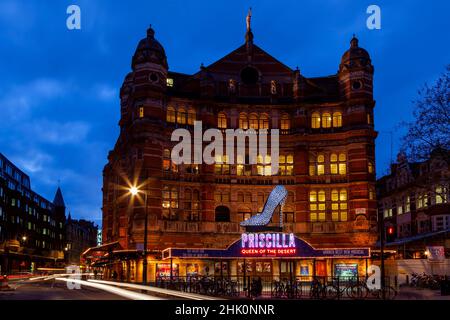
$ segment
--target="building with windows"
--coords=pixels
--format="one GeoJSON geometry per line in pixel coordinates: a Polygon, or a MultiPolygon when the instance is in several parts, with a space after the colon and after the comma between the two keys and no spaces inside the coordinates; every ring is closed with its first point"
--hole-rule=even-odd
{"type": "Polygon", "coordinates": [[[394,251],[397,259],[428,259],[429,247],[442,247],[444,256],[440,258],[450,257],[450,222],[449,179],[450,173],[448,160],[450,155],[447,151],[435,150],[427,161],[410,163],[404,154],[400,153],[396,163],[391,165],[391,173],[379,179],[377,183],[379,213],[384,217],[384,225],[386,246],[394,251]]]}
{"type": "MultiPolygon", "coordinates": [[[[283,208],[284,232],[291,233],[314,248],[371,248],[376,240],[375,157],[374,149],[376,135],[373,119],[373,68],[368,52],[359,46],[358,38],[353,37],[348,50],[335,62],[340,71],[328,76],[311,78],[279,61],[254,43],[252,30],[248,23],[244,44],[208,66],[201,65],[197,73],[185,74],[169,70],[164,47],[156,40],[154,29],[148,28],[146,37],[139,42],[131,63],[132,70],[125,78],[120,92],[121,102],[120,134],[103,171],[103,246],[99,249],[108,255],[108,265],[114,265],[127,280],[141,280],[145,216],[148,216],[148,279],[168,274],[186,275],[207,270],[217,272],[213,259],[189,259],[171,254],[169,258],[163,254],[167,248],[226,248],[239,239],[244,230],[238,223],[261,211],[274,185],[284,185],[289,192],[283,208]],[[259,154],[254,165],[249,162],[249,155],[230,161],[228,155],[216,157],[214,164],[175,164],[170,154],[176,142],[170,140],[174,129],[184,129],[193,134],[194,121],[201,121],[203,129],[217,128],[223,132],[228,129],[280,130],[279,172],[271,172],[272,156],[259,154]],[[137,196],[130,196],[129,189],[134,186],[140,190],[137,196]]],[[[364,274],[370,255],[348,257],[343,254],[337,256],[299,257],[289,269],[291,273],[307,275],[332,275],[341,258],[348,258],[360,274],[364,274]]],[[[246,264],[246,274],[280,275],[288,270],[286,262],[269,257],[255,259],[236,257],[222,260],[228,273],[243,273],[242,263],[246,264]]],[[[274,213],[272,223],[278,224],[279,215],[274,213]]]]}
{"type": "Polygon", "coordinates": [[[0,153],[0,268],[1,273],[6,273],[32,271],[40,267],[52,267],[64,265],[65,221],[65,207],[61,191],[58,187],[53,203],[47,200],[31,189],[30,178],[3,155],[0,153]]]}
{"type": "Polygon", "coordinates": [[[70,264],[75,264],[79,265],[80,263],[81,254],[87,249],[91,247],[95,247],[97,245],[98,227],[92,221],[88,221],[83,219],[72,219],[70,212],[66,222],[65,228],[66,232],[66,244],[64,249],[66,256],[66,261],[70,264]]]}

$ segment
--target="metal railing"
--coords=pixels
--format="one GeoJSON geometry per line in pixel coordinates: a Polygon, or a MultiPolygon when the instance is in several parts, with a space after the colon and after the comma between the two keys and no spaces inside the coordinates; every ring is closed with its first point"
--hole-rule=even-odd
{"type": "Polygon", "coordinates": [[[271,276],[225,276],[221,277],[205,276],[201,277],[197,276],[177,277],[157,277],[154,285],[158,287],[168,289],[219,297],[236,298],[257,298],[280,299],[315,299],[326,300],[349,299],[357,300],[368,299],[382,299],[384,294],[384,299],[394,299],[397,294],[396,289],[391,284],[387,276],[384,290],[380,289],[373,289],[368,285],[366,277],[314,277],[310,276],[278,279],[271,276]]]}

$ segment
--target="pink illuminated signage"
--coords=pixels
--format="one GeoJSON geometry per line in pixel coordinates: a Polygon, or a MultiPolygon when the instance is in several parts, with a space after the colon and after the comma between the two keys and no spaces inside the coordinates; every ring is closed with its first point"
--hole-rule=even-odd
{"type": "Polygon", "coordinates": [[[282,233],[243,233],[241,236],[241,248],[240,252],[244,255],[292,255],[296,254],[296,248],[295,237],[293,233],[288,234],[282,233]]]}

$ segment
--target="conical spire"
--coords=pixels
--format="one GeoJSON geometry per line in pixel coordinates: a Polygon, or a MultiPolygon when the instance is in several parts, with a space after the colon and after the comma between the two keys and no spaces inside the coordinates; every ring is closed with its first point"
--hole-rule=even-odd
{"type": "Polygon", "coordinates": [[[65,209],[65,204],[60,187],[59,186],[54,197],[53,204],[57,207],[64,207],[65,209]]]}
{"type": "Polygon", "coordinates": [[[253,34],[251,28],[251,24],[252,10],[250,6],[246,19],[246,24],[247,26],[245,38],[247,44],[249,44],[253,43],[253,34]]]}

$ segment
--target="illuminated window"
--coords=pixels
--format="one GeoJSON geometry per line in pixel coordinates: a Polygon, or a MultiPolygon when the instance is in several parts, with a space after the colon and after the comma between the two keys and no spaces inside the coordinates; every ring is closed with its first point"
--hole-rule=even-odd
{"type": "Polygon", "coordinates": [[[332,221],[347,221],[348,217],[347,210],[348,210],[347,203],[347,192],[345,189],[341,189],[340,191],[336,189],[333,189],[331,193],[331,201],[332,217],[332,221]]]}
{"type": "Polygon", "coordinates": [[[196,120],[196,114],[195,110],[190,108],[188,112],[188,124],[190,125],[194,125],[194,121],[196,120]]]}
{"type": "Polygon", "coordinates": [[[240,221],[244,221],[248,219],[252,216],[251,211],[249,208],[245,207],[240,207],[238,210],[238,216],[240,220],[240,221]]]}
{"type": "Polygon", "coordinates": [[[311,222],[320,221],[325,221],[325,192],[322,190],[318,191],[310,191],[309,199],[310,211],[310,220],[311,222]]]}
{"type": "Polygon", "coordinates": [[[332,118],[330,113],[323,113],[322,116],[322,127],[325,128],[330,128],[331,126],[332,118]]]}
{"type": "Polygon", "coordinates": [[[438,204],[446,203],[447,201],[447,190],[441,186],[437,186],[435,189],[435,203],[438,204]]]}
{"type": "Polygon", "coordinates": [[[324,175],[325,173],[324,166],[325,168],[325,158],[323,154],[319,154],[317,157],[317,171],[316,169],[317,175],[324,175]]]}
{"type": "Polygon", "coordinates": [[[370,173],[374,173],[374,166],[372,162],[370,161],[368,161],[368,172],[370,173]]]}
{"type": "Polygon", "coordinates": [[[164,149],[163,154],[163,170],[169,172],[174,172],[174,173],[178,172],[178,166],[172,162],[171,157],[171,153],[169,149],[164,149]]]}
{"type": "Polygon", "coordinates": [[[139,110],[139,118],[143,118],[144,116],[144,107],[140,107],[139,110]]]}
{"type": "MultiPolygon", "coordinates": [[[[374,200],[375,198],[375,191],[373,187],[369,187],[369,198],[370,200],[374,200]]],[[[409,200],[409,197],[408,198],[409,200]]]]}
{"type": "Polygon", "coordinates": [[[241,113],[239,117],[239,128],[242,129],[247,130],[248,128],[248,119],[246,114],[245,113],[241,113]]]}
{"type": "Polygon", "coordinates": [[[180,124],[186,124],[186,112],[184,108],[179,108],[177,114],[177,123],[180,124]]]}
{"type": "Polygon", "coordinates": [[[321,120],[320,115],[318,112],[314,112],[312,115],[311,122],[311,127],[315,129],[320,128],[320,124],[321,120]]]}
{"type": "Polygon", "coordinates": [[[333,115],[333,127],[342,127],[342,114],[339,112],[334,112],[333,115]]]}
{"type": "Polygon", "coordinates": [[[173,107],[169,106],[167,109],[167,112],[166,121],[171,123],[175,123],[176,118],[175,109],[173,107]]]}
{"type": "Polygon", "coordinates": [[[257,174],[260,175],[265,176],[269,176],[272,174],[271,171],[271,157],[270,155],[266,155],[264,158],[262,155],[258,155],[257,158],[257,174]]]}
{"type": "Polygon", "coordinates": [[[174,85],[174,80],[171,78],[167,78],[167,81],[166,82],[168,87],[173,87],[174,85]]]}
{"type": "Polygon", "coordinates": [[[227,155],[216,155],[215,158],[215,174],[222,175],[226,175],[230,174],[230,169],[228,157],[227,155]]]}
{"type": "Polygon", "coordinates": [[[289,154],[290,155],[280,155],[279,160],[279,174],[285,176],[293,175],[293,165],[294,161],[293,159],[293,155],[289,154]]]}
{"type": "Polygon", "coordinates": [[[225,114],[223,113],[219,113],[218,118],[218,128],[222,129],[226,129],[227,127],[227,119],[225,114]]]}
{"type": "Polygon", "coordinates": [[[174,187],[164,186],[162,192],[162,205],[163,211],[162,209],[164,219],[172,219],[170,220],[176,219],[176,209],[178,209],[178,190],[174,187]]]}
{"type": "Polygon", "coordinates": [[[250,129],[254,129],[257,130],[258,128],[258,119],[257,115],[253,114],[251,114],[249,118],[249,127],[250,129]]]}
{"type": "Polygon", "coordinates": [[[367,124],[370,124],[368,125],[372,124],[371,114],[369,113],[367,113],[367,124]]]}
{"type": "Polygon", "coordinates": [[[291,125],[289,115],[285,114],[283,114],[281,118],[281,122],[280,129],[283,130],[289,130],[291,125]]]}
{"type": "Polygon", "coordinates": [[[259,122],[259,128],[262,129],[269,129],[269,119],[267,115],[266,114],[262,114],[260,117],[259,122]]]}
{"type": "Polygon", "coordinates": [[[340,153],[339,155],[334,153],[333,152],[330,156],[330,170],[331,174],[334,174],[345,175],[347,166],[346,165],[346,154],[344,153],[340,153]]]}

